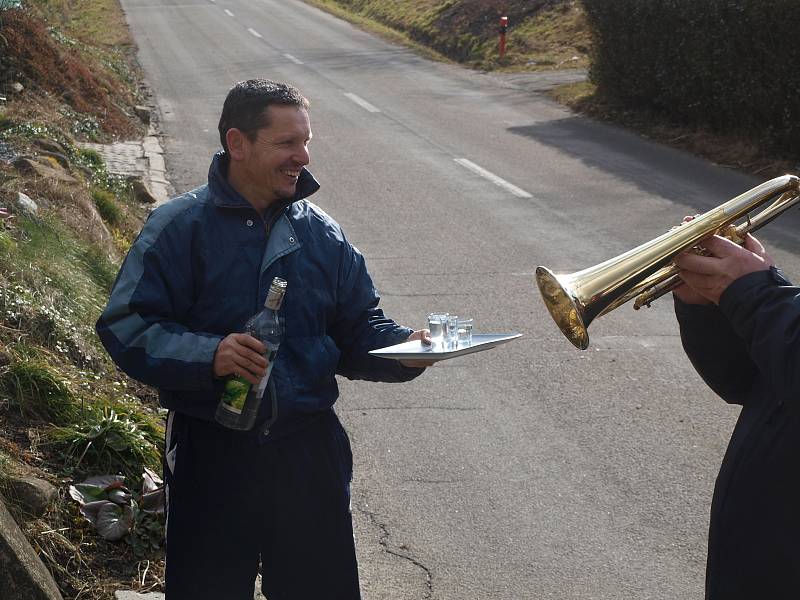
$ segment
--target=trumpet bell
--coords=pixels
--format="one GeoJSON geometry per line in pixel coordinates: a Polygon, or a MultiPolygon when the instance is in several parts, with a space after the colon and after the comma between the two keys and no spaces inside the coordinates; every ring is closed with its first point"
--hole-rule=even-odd
{"type": "Polygon", "coordinates": [[[568,285],[562,284],[558,276],[543,265],[536,268],[536,281],[543,300],[548,310],[562,333],[579,349],[584,350],[589,346],[588,323],[584,322],[585,310],[580,301],[568,285]]]}

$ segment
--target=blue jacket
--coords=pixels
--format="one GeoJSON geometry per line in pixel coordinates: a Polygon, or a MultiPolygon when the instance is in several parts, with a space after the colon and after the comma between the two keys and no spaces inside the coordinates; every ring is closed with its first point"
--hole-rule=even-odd
{"type": "Polygon", "coordinates": [[[712,501],[708,548],[706,595],[708,600],[796,599],[800,593],[800,288],[792,286],[775,268],[742,276],[727,288],[720,299],[719,307],[675,303],[684,347],[693,364],[708,385],[726,401],[742,407],[718,476],[712,501]]]}
{"type": "Polygon", "coordinates": [[[247,319],[262,308],[270,283],[276,275],[289,281],[281,312],[285,322],[285,336],[274,364],[268,387],[270,401],[262,403],[260,415],[276,434],[302,427],[313,415],[331,407],[339,395],[335,374],[354,379],[406,382],[423,371],[407,368],[394,361],[371,357],[367,351],[404,341],[412,331],[385,317],[362,255],[347,241],[339,225],[321,209],[305,199],[320,187],[305,168],[300,175],[295,198],[276,207],[264,218],[226,182],[227,156],[218,152],[211,163],[208,184],[176,198],[153,211],[123,263],[106,308],[97,323],[97,333],[113,360],[130,376],[158,389],[162,406],[211,421],[224,383],[213,375],[213,360],[219,342],[228,334],[241,331],[247,319]]]}

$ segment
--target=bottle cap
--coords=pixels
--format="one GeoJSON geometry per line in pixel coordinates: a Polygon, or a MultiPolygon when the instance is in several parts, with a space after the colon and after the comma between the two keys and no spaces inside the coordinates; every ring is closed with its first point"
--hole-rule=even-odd
{"type": "Polygon", "coordinates": [[[279,277],[275,277],[270,286],[264,306],[272,310],[278,310],[282,302],[288,283],[287,281],[279,277]]]}

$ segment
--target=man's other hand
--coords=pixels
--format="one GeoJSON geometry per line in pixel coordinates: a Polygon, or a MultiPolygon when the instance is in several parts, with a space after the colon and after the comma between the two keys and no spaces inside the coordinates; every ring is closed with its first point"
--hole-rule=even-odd
{"type": "Polygon", "coordinates": [[[266,349],[263,343],[248,334],[240,333],[233,333],[224,338],[219,344],[214,358],[213,369],[214,375],[218,377],[224,377],[228,375],[241,376],[253,385],[257,385],[266,373],[267,361],[264,356],[266,349]]]}

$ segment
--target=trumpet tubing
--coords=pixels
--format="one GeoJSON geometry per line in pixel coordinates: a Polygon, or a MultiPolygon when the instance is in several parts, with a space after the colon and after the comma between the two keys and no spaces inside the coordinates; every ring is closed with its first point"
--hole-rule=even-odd
{"type": "Polygon", "coordinates": [[[672,261],[680,253],[696,247],[702,240],[715,234],[723,235],[740,243],[745,234],[765,225],[800,201],[800,179],[792,175],[785,175],[768,181],[677,227],[625,253],[586,269],[569,274],[555,274],[548,268],[540,265],[536,270],[537,284],[546,307],[562,333],[577,347],[583,350],[589,346],[588,326],[595,319],[636,298],[635,308],[647,305],[679,284],[678,270],[672,261]],[[771,205],[739,225],[733,225],[736,221],[772,200],[771,205]]]}

